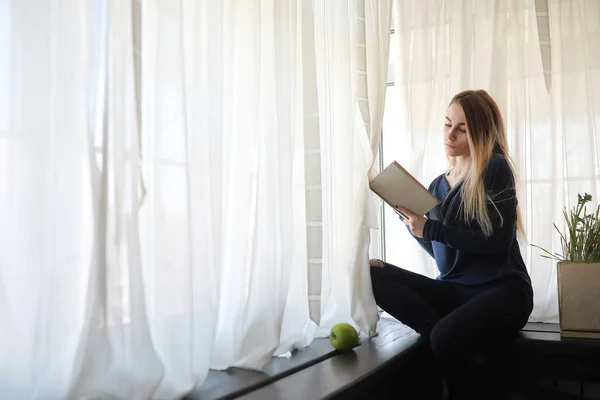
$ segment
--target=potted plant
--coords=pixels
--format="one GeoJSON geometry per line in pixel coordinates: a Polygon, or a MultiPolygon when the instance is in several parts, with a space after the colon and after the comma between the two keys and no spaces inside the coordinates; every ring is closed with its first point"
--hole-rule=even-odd
{"type": "Polygon", "coordinates": [[[557,270],[559,313],[561,336],[568,337],[591,338],[600,338],[600,204],[594,213],[588,213],[586,204],[592,200],[592,195],[585,193],[582,197],[579,193],[577,205],[567,212],[566,207],[563,213],[567,227],[566,233],[561,232],[555,224],[554,225],[560,236],[562,254],[550,252],[538,246],[532,245],[547,253],[541,256],[558,261],[557,270]]]}

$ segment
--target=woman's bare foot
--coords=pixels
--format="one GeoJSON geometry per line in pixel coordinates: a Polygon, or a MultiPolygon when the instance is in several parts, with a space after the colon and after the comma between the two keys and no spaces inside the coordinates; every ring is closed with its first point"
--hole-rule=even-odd
{"type": "Polygon", "coordinates": [[[382,260],[376,259],[370,259],[369,262],[370,266],[373,267],[384,267],[384,263],[382,260]]]}

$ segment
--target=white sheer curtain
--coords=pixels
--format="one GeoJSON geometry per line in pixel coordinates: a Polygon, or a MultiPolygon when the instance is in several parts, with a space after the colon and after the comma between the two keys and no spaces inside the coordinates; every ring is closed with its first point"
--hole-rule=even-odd
{"type": "MultiPolygon", "coordinates": [[[[387,93],[384,161],[396,159],[407,166],[426,185],[447,168],[441,137],[441,128],[447,104],[454,94],[465,89],[485,89],[496,99],[504,115],[513,157],[520,177],[519,195],[528,241],[521,241],[521,250],[530,272],[535,290],[535,307],[530,320],[557,321],[556,275],[554,263],[540,257],[538,251],[530,247],[529,242],[558,250],[558,238],[552,227],[553,221],[562,226],[562,208],[576,201],[577,193],[586,191],[598,197],[598,129],[600,125],[598,51],[600,15],[598,2],[574,1],[550,1],[551,59],[542,60],[535,8],[545,2],[491,0],[481,1],[397,0],[396,23],[396,85],[387,93]],[[551,68],[551,92],[546,87],[543,71],[551,68]]],[[[437,272],[432,262],[411,239],[392,212],[386,212],[387,261],[433,277],[437,272]]]]}
{"type": "Polygon", "coordinates": [[[131,39],[131,4],[122,1],[108,4],[70,0],[48,2],[3,0],[0,4],[2,14],[0,50],[2,112],[0,120],[0,271],[2,332],[0,336],[1,371],[0,392],[4,398],[88,398],[92,397],[147,398],[153,394],[162,374],[162,366],[153,348],[146,317],[138,247],[137,208],[140,200],[131,39]]]}
{"type": "Polygon", "coordinates": [[[211,4],[189,0],[178,3],[143,3],[142,48],[142,99],[143,165],[149,195],[141,211],[142,253],[150,323],[157,352],[166,365],[166,375],[158,394],[170,392],[166,383],[186,374],[203,379],[208,368],[223,369],[231,366],[262,368],[272,357],[309,344],[315,334],[327,335],[332,324],[346,320],[371,333],[378,317],[371,292],[367,266],[368,226],[363,216],[367,210],[367,175],[372,156],[369,140],[377,141],[377,135],[365,129],[365,121],[381,125],[387,56],[390,10],[371,4],[366,20],[364,1],[328,2],[278,1],[211,4]],[[322,287],[318,295],[325,311],[320,319],[320,332],[309,314],[309,269],[320,256],[319,244],[322,240],[322,287]],[[362,94],[356,87],[360,69],[357,63],[360,49],[370,92],[362,94]],[[372,51],[359,36],[367,27],[384,42],[372,51]],[[359,102],[371,107],[369,119],[360,119],[359,102]],[[371,94],[379,98],[369,104],[371,94]]]}
{"type": "MultiPolygon", "coordinates": [[[[531,129],[528,155],[530,160],[527,168],[532,198],[528,207],[531,213],[530,230],[531,242],[542,246],[554,252],[560,252],[558,234],[550,229],[550,221],[555,221],[564,233],[565,225],[562,213],[563,207],[573,207],[577,201],[577,194],[592,193],[594,205],[600,201],[600,46],[600,2],[586,1],[575,0],[567,1],[549,0],[548,4],[549,12],[551,60],[548,66],[551,78],[551,119],[544,115],[538,124],[545,128],[538,130],[531,129]],[[553,140],[548,140],[550,134],[553,140]]],[[[556,269],[554,262],[538,258],[539,251],[534,251],[532,276],[538,298],[532,319],[557,320],[556,269]]],[[[536,93],[531,93],[531,102],[536,102],[536,93]]]]}
{"type": "Polygon", "coordinates": [[[0,365],[0,395],[7,398],[173,398],[193,389],[205,379],[209,369],[234,366],[261,369],[272,357],[309,344],[318,330],[309,313],[310,243],[325,244],[315,259],[321,259],[322,286],[316,296],[324,311],[319,334],[326,335],[333,324],[345,320],[372,334],[378,317],[371,292],[367,259],[369,229],[375,226],[366,179],[379,138],[385,91],[390,2],[351,0],[345,2],[261,1],[104,2],[65,0],[50,2],[0,0],[0,323],[0,354],[5,362],[0,365]],[[307,214],[318,208],[317,221],[307,214]],[[143,106],[136,110],[136,92],[143,106]]]}
{"type": "Polygon", "coordinates": [[[334,324],[341,321],[354,322],[368,334],[376,332],[377,309],[373,298],[368,267],[370,230],[377,227],[376,210],[368,186],[368,175],[380,139],[385,97],[391,14],[391,1],[330,2],[325,0],[314,2],[315,16],[316,67],[320,140],[320,153],[322,200],[322,235],[323,239],[322,260],[321,312],[318,336],[326,336],[334,324]]]}
{"type": "Polygon", "coordinates": [[[142,48],[142,102],[143,162],[148,194],[142,210],[142,251],[150,319],[157,352],[167,365],[165,378],[183,376],[177,368],[194,365],[189,374],[203,379],[208,368],[222,369],[232,366],[260,368],[273,356],[308,344],[316,334],[326,336],[333,324],[344,320],[368,332],[373,332],[378,318],[368,275],[367,175],[373,155],[368,141],[377,142],[377,135],[365,129],[365,121],[380,127],[383,111],[391,3],[382,9],[371,3],[366,21],[364,2],[315,2],[278,1],[212,4],[185,1],[178,3],[143,3],[142,48]],[[310,246],[323,240],[321,297],[323,306],[319,332],[309,316],[309,258],[318,259],[321,254],[310,246]],[[377,51],[365,46],[366,27],[370,27],[369,37],[380,37],[377,51]],[[356,87],[362,75],[371,90],[362,94],[356,87]],[[362,120],[358,104],[364,102],[366,114],[362,120]],[[367,101],[371,94],[379,96],[372,104],[367,101]]]}
{"type": "Polygon", "coordinates": [[[85,25],[88,21],[83,2],[71,1],[67,9],[59,10],[48,3],[38,4],[34,1],[15,2],[4,0],[0,4],[0,278],[0,318],[3,328],[0,333],[0,391],[5,398],[29,398],[46,394],[55,397],[66,397],[66,388],[74,372],[72,367],[80,340],[78,333],[84,321],[85,300],[84,289],[91,268],[92,228],[89,145],[85,84],[86,52],[91,45],[85,25]],[[67,19],[79,22],[66,24],[67,19]]]}
{"type": "Polygon", "coordinates": [[[292,2],[200,2],[192,1],[143,3],[142,48],[142,115],[144,168],[148,189],[148,198],[142,209],[142,249],[146,285],[150,292],[148,310],[155,346],[166,367],[165,383],[157,394],[157,398],[173,392],[167,383],[180,382],[183,377],[203,379],[209,367],[223,369],[232,366],[262,368],[275,353],[282,353],[310,343],[316,327],[308,315],[304,165],[302,39],[301,8],[292,2]]]}

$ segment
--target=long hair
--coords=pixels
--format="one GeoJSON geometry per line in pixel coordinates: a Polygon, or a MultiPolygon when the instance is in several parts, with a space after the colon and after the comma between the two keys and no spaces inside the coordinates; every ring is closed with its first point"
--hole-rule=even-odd
{"type": "MultiPolygon", "coordinates": [[[[493,154],[497,154],[505,158],[511,168],[515,183],[515,194],[517,177],[513,162],[509,154],[508,145],[503,119],[499,107],[490,95],[484,90],[468,90],[459,93],[453,97],[449,105],[456,103],[462,107],[465,115],[468,133],[468,140],[471,156],[471,165],[464,179],[463,184],[460,189],[463,202],[463,217],[466,224],[474,220],[478,223],[485,235],[490,236],[493,230],[492,223],[488,210],[488,204],[492,204],[493,208],[497,211],[493,201],[485,191],[484,178],[488,164],[493,154]]],[[[520,234],[524,232],[519,208],[517,206],[517,230],[520,234]]],[[[500,214],[501,224],[504,222],[500,214]]],[[[451,164],[455,161],[451,158],[451,164]]]]}

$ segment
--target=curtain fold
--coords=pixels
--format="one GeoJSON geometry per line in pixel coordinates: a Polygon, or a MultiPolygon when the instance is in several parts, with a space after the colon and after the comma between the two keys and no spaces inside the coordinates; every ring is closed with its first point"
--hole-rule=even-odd
{"type": "Polygon", "coordinates": [[[137,216],[139,179],[131,41],[131,3],[105,4],[67,0],[47,3],[4,0],[0,6],[6,24],[2,24],[3,80],[2,94],[7,94],[10,109],[0,126],[1,170],[8,171],[1,182],[2,234],[0,254],[3,324],[0,352],[4,360],[0,392],[6,398],[40,398],[93,397],[148,398],[153,394],[162,374],[162,367],[154,352],[146,318],[140,266],[137,216]]]}
{"type": "Polygon", "coordinates": [[[333,324],[342,321],[353,321],[368,334],[376,332],[377,310],[372,294],[368,265],[369,245],[373,228],[378,228],[376,202],[368,187],[368,175],[375,158],[381,131],[385,96],[391,15],[391,1],[379,2],[359,1],[332,3],[324,2],[315,4],[316,17],[315,36],[321,39],[321,45],[316,48],[319,103],[321,174],[323,193],[323,260],[321,295],[321,314],[319,335],[326,336],[333,324]]]}
{"type": "Polygon", "coordinates": [[[322,255],[321,310],[318,336],[327,336],[332,326],[339,321],[354,323],[369,335],[376,331],[377,309],[372,293],[368,264],[370,235],[370,228],[377,228],[376,207],[368,187],[368,178],[381,132],[386,84],[391,14],[391,1],[379,2],[352,1],[342,2],[315,1],[314,5],[315,19],[315,51],[320,139],[319,146],[322,199],[322,255]]]}
{"type": "MultiPolygon", "coordinates": [[[[359,93],[359,105],[369,140],[372,156],[368,171],[371,171],[379,157],[379,148],[382,132],[387,83],[390,48],[390,34],[392,27],[392,1],[364,0],[364,51],[359,52],[358,72],[360,77],[366,80],[366,94],[363,86],[363,93],[359,93]],[[364,63],[366,70],[362,71],[360,53],[364,54],[364,63]],[[365,102],[368,107],[368,114],[364,112],[365,102]]],[[[370,269],[364,267],[364,257],[361,252],[355,262],[357,272],[361,274],[356,281],[363,286],[355,287],[356,293],[353,297],[353,317],[367,334],[372,335],[376,323],[375,316],[377,309],[372,293],[370,269]]],[[[359,243],[362,243],[362,252],[367,253],[368,258],[381,258],[381,246],[380,215],[379,198],[369,190],[368,184],[362,189],[365,196],[366,209],[363,213],[364,222],[359,243]]],[[[372,178],[371,173],[367,172],[368,179],[372,178]]]]}
{"type": "MultiPolygon", "coordinates": [[[[387,90],[388,64],[390,49],[390,34],[392,27],[392,6],[393,0],[364,0],[364,50],[366,86],[366,96],[368,107],[368,115],[362,112],[368,134],[371,150],[374,156],[378,153],[383,121],[385,100],[387,90]]],[[[363,74],[359,61],[359,75],[363,74]]]]}
{"type": "Polygon", "coordinates": [[[77,373],[71,386],[70,397],[84,398],[101,394],[122,398],[143,399],[152,397],[163,376],[164,368],[154,349],[146,311],[146,289],[142,281],[138,210],[142,200],[138,124],[136,111],[133,40],[133,2],[109,3],[94,10],[104,42],[97,78],[100,85],[97,107],[102,119],[93,131],[95,144],[89,143],[89,154],[97,153],[98,158],[92,157],[90,179],[95,201],[93,208],[94,224],[91,270],[85,290],[87,294],[86,317],[82,330],[76,363],[77,373]]]}
{"type": "Polygon", "coordinates": [[[356,94],[356,29],[357,1],[330,2],[322,0],[314,2],[315,53],[318,103],[320,142],[320,170],[322,221],[322,258],[321,311],[318,335],[322,337],[328,335],[331,328],[337,322],[353,322],[351,316],[351,267],[357,243],[353,237],[358,227],[354,196],[354,162],[358,162],[355,147],[359,148],[366,139],[364,133],[362,144],[358,131],[360,125],[357,113],[356,94]]]}
{"type": "Polygon", "coordinates": [[[66,397],[69,384],[74,374],[73,366],[79,340],[78,332],[83,321],[86,296],[83,289],[90,270],[92,192],[89,184],[88,125],[86,82],[87,55],[90,50],[89,20],[85,4],[75,1],[64,2],[62,7],[30,1],[14,2],[5,0],[0,3],[0,90],[3,106],[0,116],[0,318],[3,328],[0,334],[0,355],[4,361],[1,365],[0,392],[5,398],[66,397]]]}

